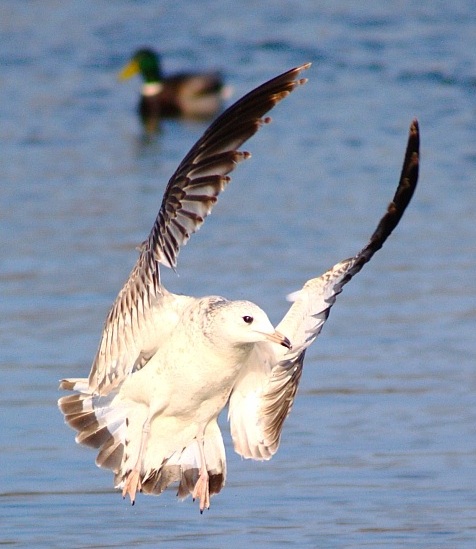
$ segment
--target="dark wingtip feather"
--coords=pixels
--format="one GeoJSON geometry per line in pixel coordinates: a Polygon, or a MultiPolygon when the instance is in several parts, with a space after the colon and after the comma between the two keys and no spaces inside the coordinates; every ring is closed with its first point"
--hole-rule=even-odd
{"type": "Polygon", "coordinates": [[[410,126],[408,140],[398,186],[394,196],[368,243],[354,258],[353,264],[342,283],[342,285],[348,282],[354,275],[360,271],[363,267],[383,245],[398,224],[412,198],[417,185],[419,173],[419,153],[420,143],[419,124],[415,117],[410,126]]]}
{"type": "Polygon", "coordinates": [[[419,170],[419,129],[418,122],[415,118],[410,125],[408,141],[401,173],[399,183],[392,201],[387,208],[387,212],[380,221],[378,226],[371,238],[369,245],[378,246],[374,251],[380,248],[398,224],[404,212],[411,200],[417,185],[419,170]]]}

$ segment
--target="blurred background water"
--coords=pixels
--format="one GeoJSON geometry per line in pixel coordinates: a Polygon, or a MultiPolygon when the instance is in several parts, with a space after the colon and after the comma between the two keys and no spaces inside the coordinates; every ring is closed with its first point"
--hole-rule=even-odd
{"type": "Polygon", "coordinates": [[[0,545],[32,547],[307,547],[311,548],[383,547],[474,548],[476,540],[476,282],[475,170],[476,166],[476,16],[473,2],[347,1],[167,1],[3,1],[0,6],[0,165],[0,374],[0,545]],[[165,284],[172,291],[195,295],[218,294],[257,301],[277,323],[287,308],[284,296],[364,245],[393,194],[398,179],[410,121],[416,115],[421,123],[422,155],[419,188],[398,229],[364,271],[346,287],[317,343],[309,351],[299,394],[284,430],[280,451],[269,463],[242,461],[231,448],[225,417],[222,421],[228,455],[228,484],[202,517],[191,501],[177,502],[172,491],[158,498],[141,496],[132,508],[112,488],[112,474],[95,468],[93,451],[77,446],[56,407],[58,379],[88,374],[106,313],[136,259],[135,246],[145,238],[156,215],[167,179],[208,124],[167,121],[156,139],[145,143],[135,111],[140,81],[118,83],[115,75],[136,48],[147,44],[162,51],[165,70],[221,68],[235,99],[266,80],[302,62],[313,61],[308,84],[291,95],[271,113],[274,121],[243,147],[254,156],[240,167],[207,223],[180,255],[178,274],[162,271],[165,284]]]}

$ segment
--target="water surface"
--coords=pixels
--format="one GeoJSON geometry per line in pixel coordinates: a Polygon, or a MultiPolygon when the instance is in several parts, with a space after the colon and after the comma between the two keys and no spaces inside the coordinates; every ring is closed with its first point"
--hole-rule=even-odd
{"type": "Polygon", "coordinates": [[[168,2],[13,2],[2,2],[0,22],[1,103],[0,270],[1,470],[0,543],[20,547],[181,547],[218,549],[226,546],[335,548],[382,547],[474,548],[476,537],[476,352],[475,155],[476,18],[472,2],[430,2],[421,7],[411,2],[265,2],[168,2]],[[145,238],[157,213],[166,181],[207,124],[168,121],[156,141],[144,142],[135,112],[139,82],[118,83],[115,75],[132,51],[143,44],[162,49],[166,70],[201,67],[221,67],[236,99],[271,76],[310,60],[309,82],[274,109],[273,122],[245,146],[254,156],[239,167],[208,222],[180,254],[178,274],[163,272],[164,282],[171,291],[200,295],[212,293],[257,301],[277,323],[287,308],[284,296],[340,260],[358,251],[366,242],[393,193],[399,176],[410,120],[417,115],[423,136],[420,185],[401,225],[370,264],[345,289],[319,339],[309,352],[299,394],[285,427],[280,452],[268,463],[243,461],[232,451],[225,416],[222,421],[228,456],[228,484],[202,517],[191,501],[177,502],[172,491],[158,498],[142,496],[132,508],[112,488],[112,475],[95,467],[93,451],[77,446],[56,407],[58,379],[88,374],[106,312],[136,259],[135,246],[145,238]]]}

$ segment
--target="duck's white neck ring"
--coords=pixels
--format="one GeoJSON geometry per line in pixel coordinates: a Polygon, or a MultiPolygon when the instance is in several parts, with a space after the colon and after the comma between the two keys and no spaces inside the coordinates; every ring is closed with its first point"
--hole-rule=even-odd
{"type": "Polygon", "coordinates": [[[152,96],[157,95],[162,92],[163,88],[163,84],[158,82],[153,82],[151,83],[145,83],[143,84],[141,92],[143,96],[152,96]]]}

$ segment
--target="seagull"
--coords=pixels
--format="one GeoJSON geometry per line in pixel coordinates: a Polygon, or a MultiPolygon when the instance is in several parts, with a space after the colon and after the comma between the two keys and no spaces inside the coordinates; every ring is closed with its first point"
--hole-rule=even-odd
{"type": "Polygon", "coordinates": [[[310,67],[307,63],[283,73],[245,95],[216,119],[185,157],[168,183],[157,218],[148,237],[141,246],[138,259],[106,318],[98,350],[88,378],[63,379],[59,388],[74,392],[60,399],[58,403],[67,423],[77,431],[76,442],[98,449],[96,465],[113,470],[115,487],[134,504],[137,492],[160,495],[170,484],[178,483],[177,497],[198,499],[200,512],[209,508],[211,496],[220,492],[226,480],[225,450],[217,418],[227,405],[234,450],[244,458],[268,461],[278,450],[284,422],[291,410],[301,376],[306,350],[320,333],[338,294],[382,246],[399,222],[416,189],[419,164],[419,131],[417,119],[412,121],[400,179],[394,196],[367,245],[353,257],[339,262],[322,275],[307,281],[301,289],[290,296],[292,304],[280,323],[274,328],[263,309],[248,301],[231,301],[219,296],[193,297],[171,293],[161,283],[159,265],[175,269],[179,250],[199,228],[215,204],[220,193],[230,181],[229,173],[251,154],[237,149],[271,119],[264,114],[307,81],[300,74],[310,67]]]}

